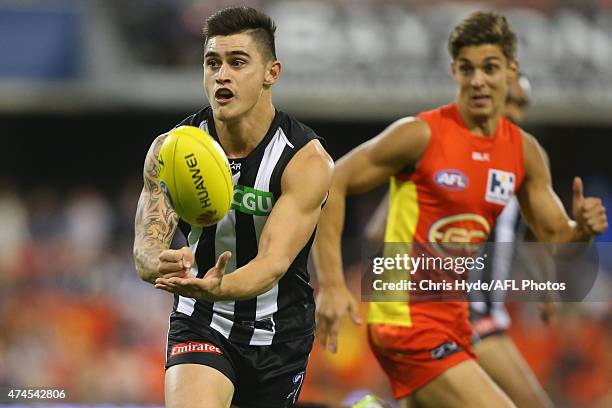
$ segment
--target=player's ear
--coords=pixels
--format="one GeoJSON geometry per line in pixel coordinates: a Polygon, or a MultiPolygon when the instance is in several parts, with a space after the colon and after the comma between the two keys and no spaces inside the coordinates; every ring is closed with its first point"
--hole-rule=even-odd
{"type": "Polygon", "coordinates": [[[508,66],[509,70],[509,79],[513,80],[517,80],[519,76],[520,68],[520,67],[519,63],[517,59],[514,59],[509,62],[508,66]]]}
{"type": "Polygon", "coordinates": [[[270,86],[274,84],[279,78],[281,73],[282,67],[280,61],[275,59],[266,63],[266,71],[264,79],[264,85],[270,86]]]}
{"type": "Polygon", "coordinates": [[[450,64],[452,78],[457,82],[457,80],[456,76],[457,72],[456,61],[454,60],[452,60],[450,64]]]}

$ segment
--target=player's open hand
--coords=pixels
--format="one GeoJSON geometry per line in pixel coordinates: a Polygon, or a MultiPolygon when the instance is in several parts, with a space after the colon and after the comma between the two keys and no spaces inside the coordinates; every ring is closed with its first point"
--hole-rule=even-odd
{"type": "Polygon", "coordinates": [[[573,216],[579,227],[586,235],[591,236],[602,234],[608,228],[607,218],[605,208],[602,203],[601,199],[594,197],[584,197],[583,192],[583,184],[580,177],[575,177],[573,183],[573,216]]]}
{"type": "Polygon", "coordinates": [[[352,321],[356,324],[361,324],[362,320],[359,313],[359,308],[357,303],[354,298],[345,285],[338,285],[327,287],[320,287],[316,302],[316,316],[317,334],[321,342],[323,349],[327,349],[333,353],[337,352],[338,335],[344,316],[348,312],[352,321]]]}
{"type": "Polygon", "coordinates": [[[175,276],[171,277],[162,277],[155,280],[155,287],[159,289],[186,297],[214,302],[225,298],[222,289],[222,282],[227,263],[231,257],[231,252],[227,251],[220,255],[215,266],[210,269],[202,278],[192,276],[186,277],[175,276]]]}

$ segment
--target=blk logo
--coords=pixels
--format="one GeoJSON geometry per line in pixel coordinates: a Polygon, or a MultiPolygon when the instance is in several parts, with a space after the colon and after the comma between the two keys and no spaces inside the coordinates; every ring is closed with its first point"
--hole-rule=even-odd
{"type": "Polygon", "coordinates": [[[506,205],[513,195],[515,187],[515,182],[516,178],[514,173],[504,171],[496,169],[489,169],[485,199],[488,202],[501,205],[506,205]]]}
{"type": "Polygon", "coordinates": [[[490,160],[490,156],[488,152],[481,152],[473,151],[472,154],[472,158],[474,161],[489,162],[490,160]]]}

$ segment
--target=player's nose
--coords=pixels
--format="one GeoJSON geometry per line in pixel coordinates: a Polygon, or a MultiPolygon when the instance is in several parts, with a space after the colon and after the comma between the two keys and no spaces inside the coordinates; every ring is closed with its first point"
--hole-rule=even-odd
{"type": "Polygon", "coordinates": [[[474,87],[480,87],[484,85],[485,81],[485,75],[483,71],[479,69],[476,69],[470,81],[470,85],[474,87]]]}
{"type": "Polygon", "coordinates": [[[218,71],[217,70],[217,75],[216,80],[221,83],[225,83],[230,81],[231,79],[231,70],[228,64],[224,63],[223,63],[218,71]]]}

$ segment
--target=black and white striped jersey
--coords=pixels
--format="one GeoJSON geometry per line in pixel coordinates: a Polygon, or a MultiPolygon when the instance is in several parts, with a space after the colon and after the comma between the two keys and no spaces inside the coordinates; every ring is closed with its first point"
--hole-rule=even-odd
{"type": "MultiPolygon", "coordinates": [[[[259,239],[267,218],[281,195],[281,177],[291,158],[304,146],[313,139],[320,139],[312,130],[283,112],[276,111],[275,117],[266,135],[259,144],[246,158],[229,160],[233,175],[234,191],[231,209],[221,221],[213,226],[203,228],[189,225],[183,220],[179,220],[179,226],[195,255],[196,263],[191,270],[194,276],[202,277],[216,262],[221,253],[228,250],[233,254],[226,269],[226,274],[248,263],[257,255],[259,239]]],[[[282,279],[273,288],[251,300],[208,302],[175,295],[174,313],[183,313],[214,329],[230,340],[239,344],[266,345],[287,341],[312,334],[314,330],[314,307],[313,290],[309,284],[309,275],[307,269],[307,260],[315,232],[297,256],[282,279]]],[[[207,107],[184,120],[180,125],[196,126],[207,132],[218,141],[211,108],[207,107]]]]}

